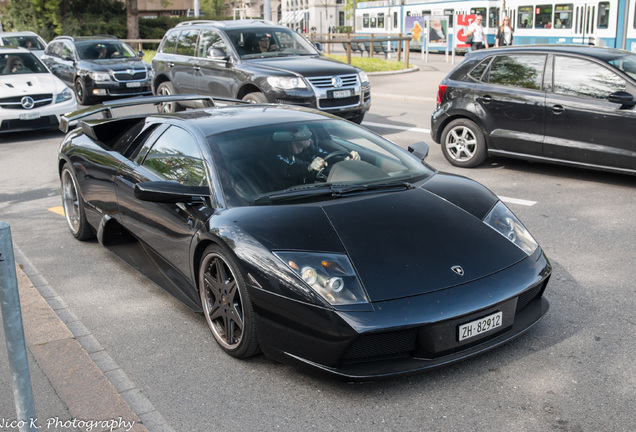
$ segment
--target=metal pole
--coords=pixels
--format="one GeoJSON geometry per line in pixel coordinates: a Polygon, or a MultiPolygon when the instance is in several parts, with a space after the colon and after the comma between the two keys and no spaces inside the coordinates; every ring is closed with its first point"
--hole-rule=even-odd
{"type": "Polygon", "coordinates": [[[10,227],[7,223],[0,221],[0,303],[13,388],[17,419],[20,432],[34,432],[38,430],[32,390],[19,297],[10,227]]]}

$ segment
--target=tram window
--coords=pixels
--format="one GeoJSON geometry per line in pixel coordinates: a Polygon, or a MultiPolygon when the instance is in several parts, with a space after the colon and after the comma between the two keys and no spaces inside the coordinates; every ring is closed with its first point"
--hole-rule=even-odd
{"type": "Polygon", "coordinates": [[[610,3],[608,2],[600,2],[598,5],[598,16],[597,29],[607,29],[609,25],[610,3]]]}
{"type": "Polygon", "coordinates": [[[488,27],[493,28],[497,28],[499,25],[499,8],[495,7],[491,7],[490,9],[489,7],[488,22],[488,27]]]}
{"type": "Polygon", "coordinates": [[[377,24],[377,28],[383,28],[385,27],[384,18],[384,13],[378,13],[377,24]]]}
{"type": "Polygon", "coordinates": [[[444,15],[448,16],[448,28],[452,28],[453,27],[454,15],[454,9],[444,9],[443,14],[444,15]]]}
{"type": "Polygon", "coordinates": [[[371,17],[370,20],[370,28],[376,28],[377,26],[377,18],[375,17],[371,17]]]}
{"type": "Polygon", "coordinates": [[[393,29],[398,28],[398,13],[396,12],[394,12],[393,17],[393,29]]]}
{"type": "Polygon", "coordinates": [[[520,6],[518,9],[518,17],[517,28],[533,28],[533,6],[520,6]]]}
{"type": "Polygon", "coordinates": [[[363,14],[363,28],[369,28],[370,26],[370,19],[369,14],[363,14]]]}
{"type": "Polygon", "coordinates": [[[556,56],[554,63],[554,92],[560,94],[589,98],[600,99],[608,99],[609,94],[618,91],[626,91],[626,81],[612,71],[596,63],[587,60],[574,58],[563,56],[556,56]]]}
{"type": "MultiPolygon", "coordinates": [[[[470,14],[480,15],[485,18],[486,18],[486,12],[487,12],[486,8],[471,8],[470,10],[470,14]]],[[[484,24],[486,24],[485,22],[484,24]]]]}
{"type": "Polygon", "coordinates": [[[495,84],[531,89],[540,90],[543,79],[543,73],[546,56],[542,55],[504,55],[495,57],[490,68],[484,77],[484,81],[495,84]]]}
{"type": "Polygon", "coordinates": [[[573,4],[556,4],[555,7],[554,28],[559,29],[568,29],[572,28],[572,24],[573,4]]]}
{"type": "Polygon", "coordinates": [[[552,28],[552,12],[553,8],[552,5],[537,5],[536,8],[536,13],[535,28],[552,28]]]}

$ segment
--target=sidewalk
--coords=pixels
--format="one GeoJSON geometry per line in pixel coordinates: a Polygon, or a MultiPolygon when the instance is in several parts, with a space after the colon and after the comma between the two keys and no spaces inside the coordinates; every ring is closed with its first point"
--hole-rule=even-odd
{"type": "MultiPolygon", "coordinates": [[[[63,301],[37,272],[19,250],[15,250],[16,271],[35,407],[39,431],[74,432],[117,431],[148,432],[145,422],[160,426],[163,418],[144,407],[144,398],[137,389],[119,390],[114,385],[122,386],[125,375],[84,326],[65,305],[63,301]]],[[[0,326],[0,384],[3,390],[0,394],[0,432],[10,432],[20,430],[16,420],[15,405],[3,326],[0,326]]],[[[165,427],[156,427],[152,430],[170,430],[165,427]]]]}
{"type": "MultiPolygon", "coordinates": [[[[143,394],[128,378],[125,373],[73,313],[26,257],[14,246],[16,268],[34,400],[39,431],[74,432],[118,431],[149,432],[175,432],[143,394]]],[[[408,101],[434,101],[438,84],[449,71],[464,59],[456,56],[456,64],[452,65],[450,54],[447,61],[443,54],[430,54],[428,63],[422,59],[420,53],[411,52],[410,63],[419,69],[415,72],[395,74],[372,74],[372,99],[377,101],[387,98],[408,101]]],[[[6,423],[16,420],[15,408],[3,326],[0,326],[0,399],[0,432],[13,432],[19,430],[16,425],[6,423]]]]}

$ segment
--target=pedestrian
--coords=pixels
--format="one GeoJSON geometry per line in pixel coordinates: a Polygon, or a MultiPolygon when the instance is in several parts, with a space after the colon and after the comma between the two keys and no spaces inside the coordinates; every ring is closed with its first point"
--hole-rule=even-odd
{"type": "Polygon", "coordinates": [[[472,37],[471,44],[471,49],[474,51],[484,48],[489,48],[482,23],[483,18],[481,15],[477,15],[475,20],[469,25],[467,30],[466,35],[472,37]]]}
{"type": "Polygon", "coordinates": [[[503,46],[509,46],[513,44],[513,36],[514,30],[510,24],[510,20],[508,16],[504,16],[502,22],[497,31],[496,39],[495,44],[496,47],[503,46]]]}

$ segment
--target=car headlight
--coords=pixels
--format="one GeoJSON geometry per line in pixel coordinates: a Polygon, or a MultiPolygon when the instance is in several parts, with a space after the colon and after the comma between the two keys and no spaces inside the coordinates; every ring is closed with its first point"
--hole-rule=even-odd
{"type": "Polygon", "coordinates": [[[360,71],[359,74],[359,76],[361,83],[369,83],[369,79],[367,74],[363,71],[360,71]]]}
{"type": "Polygon", "coordinates": [[[274,252],[275,255],[297,274],[300,279],[333,306],[369,303],[367,296],[349,260],[346,255],[338,254],[302,252],[274,252]]]}
{"type": "Polygon", "coordinates": [[[529,232],[510,210],[499,200],[483,221],[492,228],[512,242],[527,254],[532,255],[538,247],[538,244],[529,232]]]}
{"type": "Polygon", "coordinates": [[[89,75],[94,81],[98,82],[111,81],[111,77],[109,73],[107,72],[97,72],[93,71],[89,73],[89,75]]]}
{"type": "Polygon", "coordinates": [[[286,90],[295,89],[300,89],[307,88],[305,81],[300,77],[283,77],[271,76],[267,78],[268,84],[273,87],[282,89],[286,90]]]}
{"type": "Polygon", "coordinates": [[[56,96],[55,103],[60,103],[68,100],[72,98],[73,96],[73,92],[69,89],[71,88],[66,87],[62,92],[57,94],[56,96]]]}

